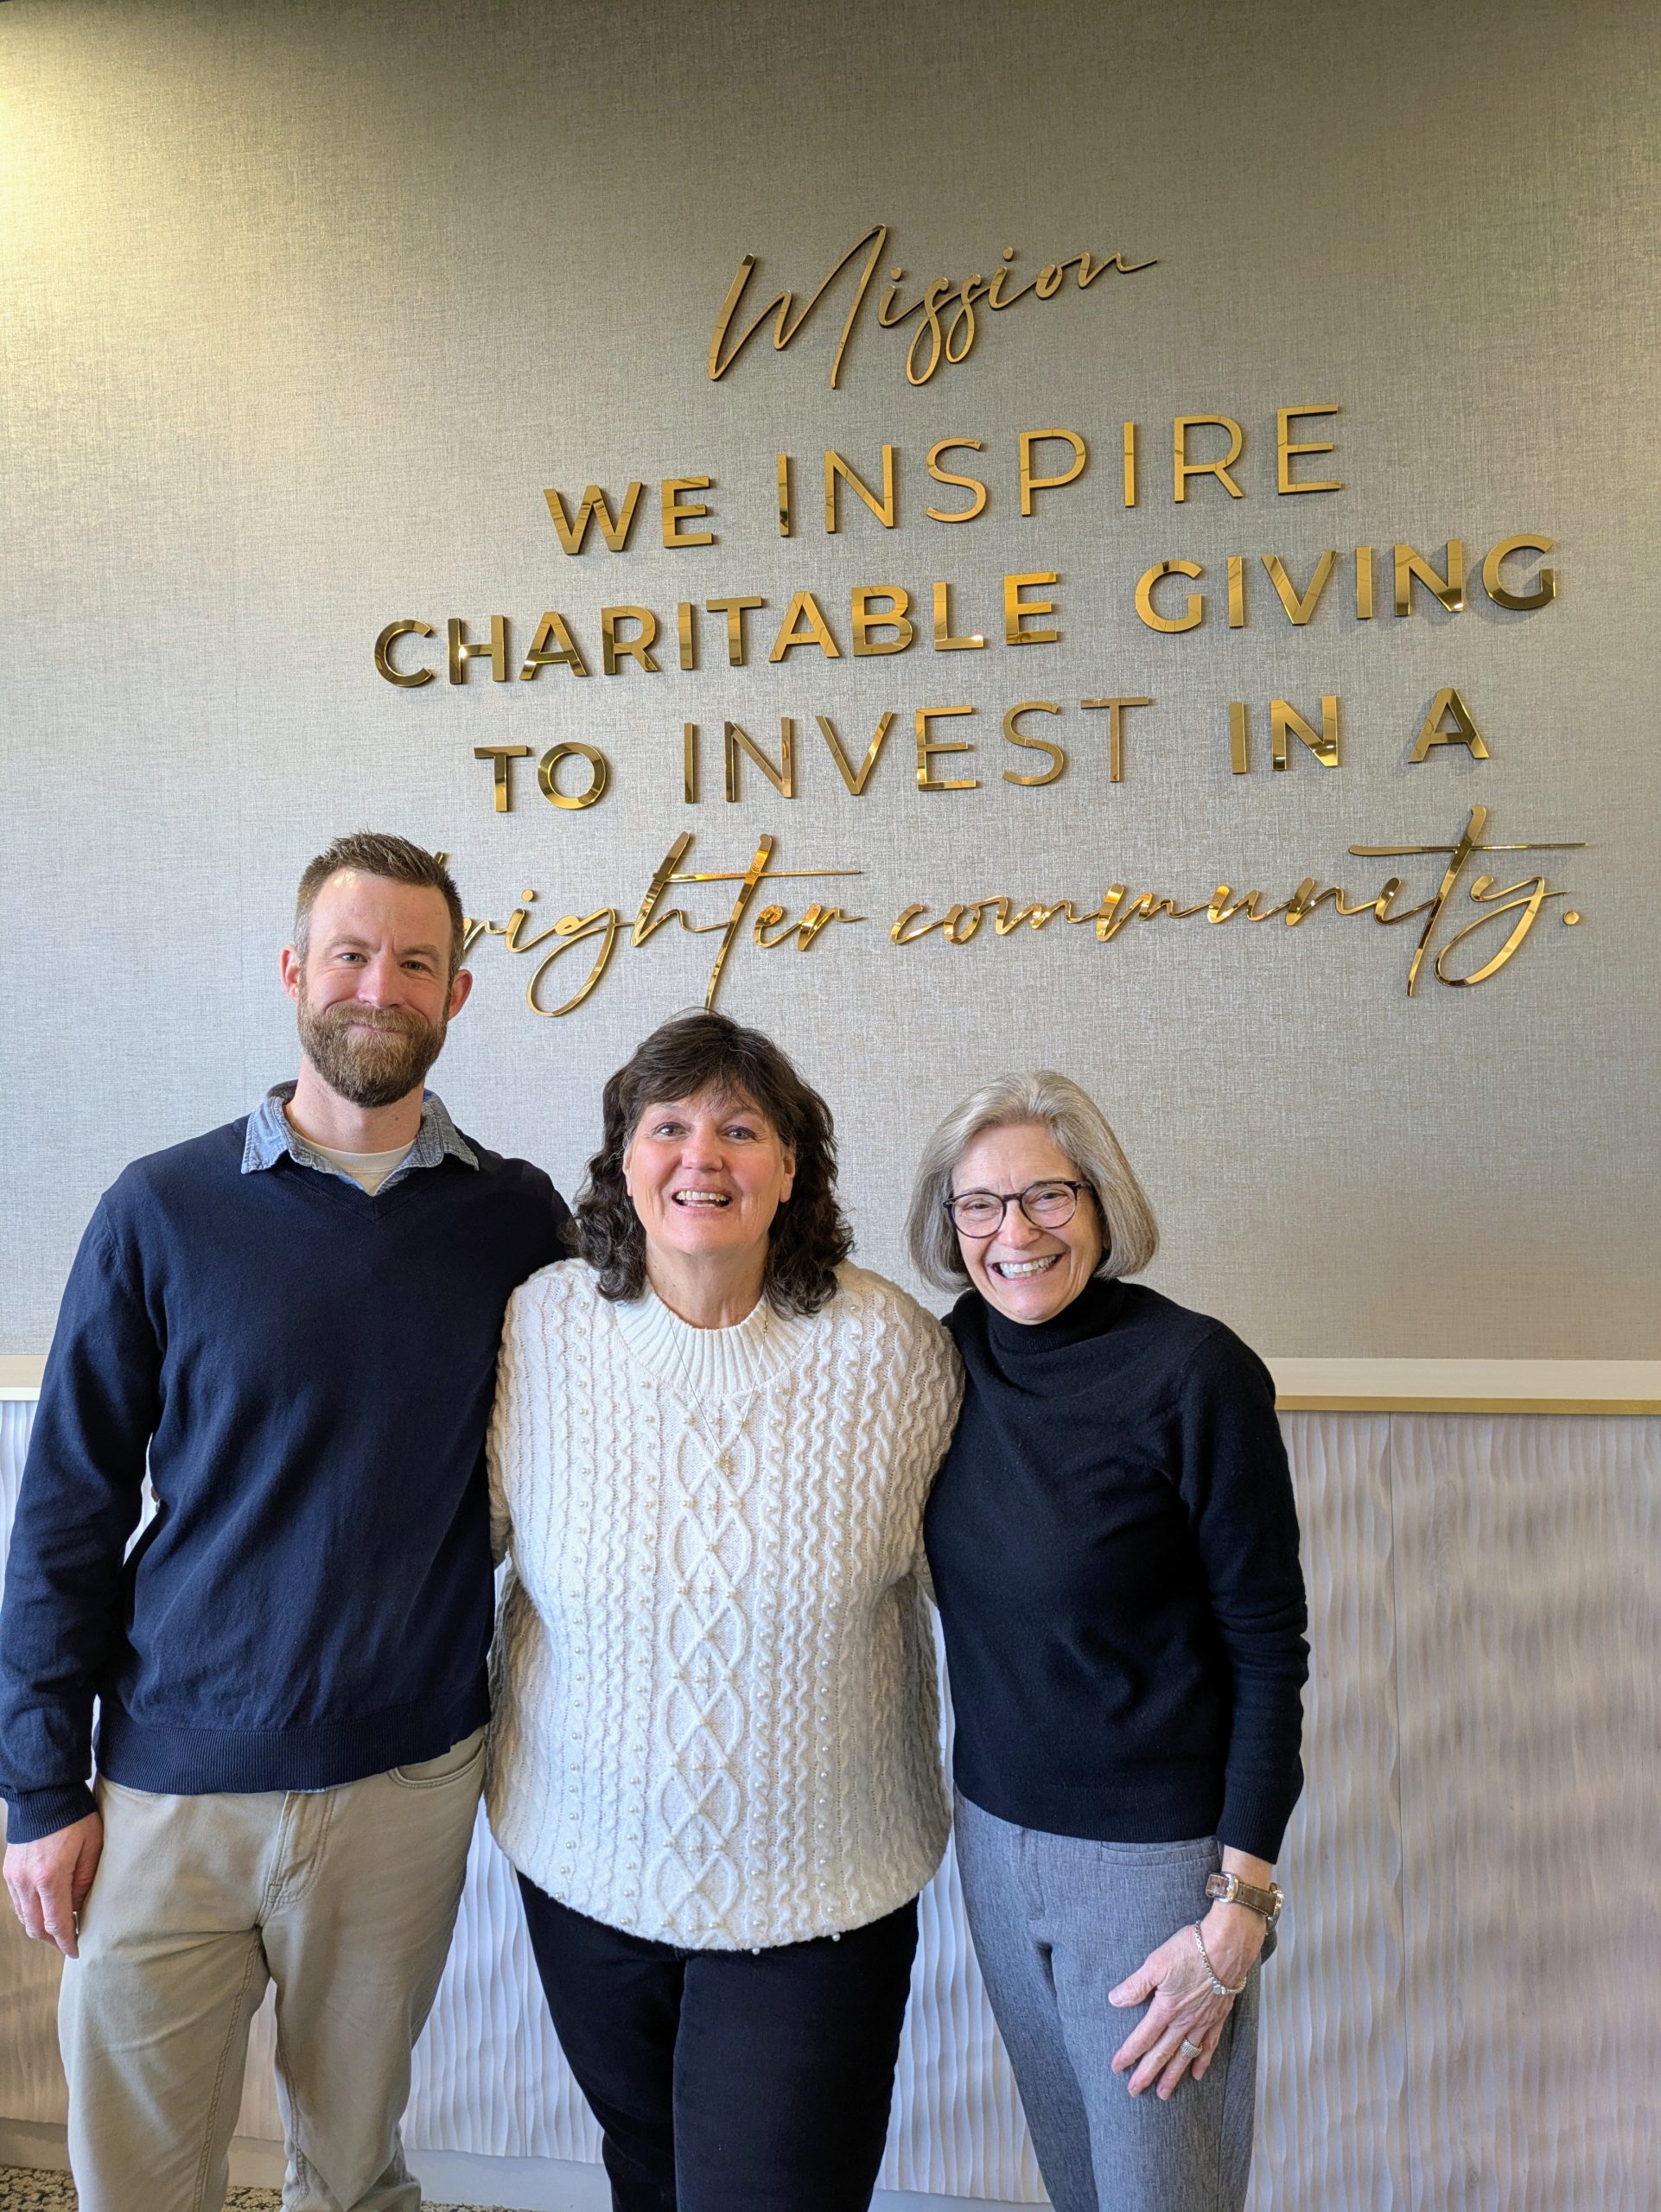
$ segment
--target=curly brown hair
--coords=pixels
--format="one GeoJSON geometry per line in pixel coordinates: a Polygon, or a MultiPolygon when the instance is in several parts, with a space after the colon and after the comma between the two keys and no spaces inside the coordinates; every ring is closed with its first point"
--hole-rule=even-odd
{"type": "Polygon", "coordinates": [[[761,1294],[778,1312],[806,1316],[819,1310],[836,1292],[836,1267],[849,1256],[853,1240],[836,1193],[836,1145],[831,1113],[823,1098],[805,1083],[785,1052],[765,1035],[715,1012],[697,1011],[672,1019],[655,1030],[604,1085],[602,1145],[588,1163],[586,1179],[575,1204],[574,1249],[596,1272],[601,1294],[614,1301],[638,1298],[646,1285],[646,1235],[625,1184],[624,1156],[642,1114],[652,1104],[710,1096],[742,1103],[761,1115],[796,1161],[792,1196],[773,1218],[761,1294]]]}

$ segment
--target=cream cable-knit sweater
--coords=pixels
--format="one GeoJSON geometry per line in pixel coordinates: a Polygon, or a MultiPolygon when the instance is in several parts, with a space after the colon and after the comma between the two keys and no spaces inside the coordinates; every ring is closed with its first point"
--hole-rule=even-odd
{"type": "Polygon", "coordinates": [[[949,1818],[940,1770],[932,1626],[918,1585],[922,1505],[954,1421],[961,1380],[943,1328],[894,1285],[848,1266],[828,1306],[806,1319],[758,1309],[730,1329],[693,1329],[652,1294],[624,1305],[601,1299],[590,1268],[573,1261],[533,1275],[508,1304],[489,1447],[493,1521],[512,1564],[493,1659],[494,1710],[487,1802],[495,1835],[510,1860],[552,1896],[603,1923],[689,1948],[763,1948],[850,1929],[893,1911],[926,1884],[944,1850],[949,1818]]]}

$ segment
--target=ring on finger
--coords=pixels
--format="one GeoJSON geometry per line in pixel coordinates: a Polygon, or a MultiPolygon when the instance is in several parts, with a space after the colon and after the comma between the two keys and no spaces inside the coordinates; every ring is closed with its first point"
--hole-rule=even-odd
{"type": "Polygon", "coordinates": [[[1202,2054],[1202,2046],[1183,2037],[1180,2045],[1181,2052],[1191,2058],[1196,2058],[1202,2054]]]}

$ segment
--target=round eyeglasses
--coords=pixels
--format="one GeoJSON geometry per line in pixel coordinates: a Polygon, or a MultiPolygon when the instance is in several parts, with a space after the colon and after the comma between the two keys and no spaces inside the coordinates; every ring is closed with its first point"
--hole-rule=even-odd
{"type": "Polygon", "coordinates": [[[1034,1228],[1055,1230],[1071,1221],[1076,1211],[1079,1194],[1091,1188],[1083,1181],[1047,1179],[1032,1184],[1019,1192],[1005,1194],[977,1190],[955,1195],[943,1201],[943,1208],[961,1234],[975,1241],[992,1236],[1002,1228],[1009,1206],[1014,1203],[1034,1228]]]}

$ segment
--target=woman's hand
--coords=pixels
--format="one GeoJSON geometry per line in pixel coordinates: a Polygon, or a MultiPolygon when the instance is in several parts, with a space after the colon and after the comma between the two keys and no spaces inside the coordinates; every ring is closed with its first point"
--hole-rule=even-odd
{"type": "MultiPolygon", "coordinates": [[[[1170,2098],[1190,2069],[1197,2081],[1208,2070],[1233,2002],[1232,1997],[1217,1995],[1194,1938],[1193,1924],[1185,1924],[1110,1993],[1110,2002],[1119,2007],[1150,2002],[1146,2015],[1126,2038],[1111,2063],[1115,2073],[1130,2072],[1130,2094],[1136,2096],[1152,2086],[1162,2101],[1170,2098]]],[[[1267,1927],[1261,1916],[1239,1905],[1214,1904],[1200,1925],[1206,1949],[1218,1977],[1234,1986],[1244,1981],[1262,1948],[1267,1927]]]]}

